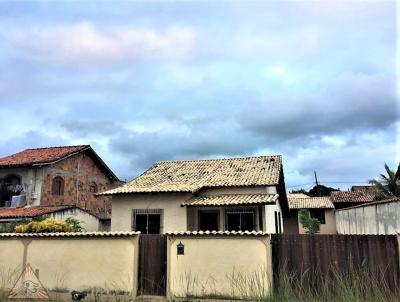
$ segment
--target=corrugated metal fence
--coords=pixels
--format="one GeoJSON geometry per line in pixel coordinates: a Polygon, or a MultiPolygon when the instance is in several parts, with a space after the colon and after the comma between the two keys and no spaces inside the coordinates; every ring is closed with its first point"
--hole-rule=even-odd
{"type": "Polygon", "coordinates": [[[329,277],[341,275],[350,278],[355,275],[359,276],[361,272],[372,281],[386,284],[391,290],[398,291],[400,284],[399,249],[396,236],[391,235],[294,235],[274,234],[271,239],[274,276],[274,283],[276,287],[281,286],[284,279],[290,276],[291,281],[311,289],[320,287],[329,277]]]}

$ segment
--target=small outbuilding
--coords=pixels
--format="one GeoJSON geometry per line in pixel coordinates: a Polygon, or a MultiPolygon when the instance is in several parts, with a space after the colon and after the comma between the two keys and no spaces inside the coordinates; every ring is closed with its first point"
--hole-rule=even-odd
{"type": "Polygon", "coordinates": [[[20,222],[32,219],[44,218],[48,218],[50,217],[59,220],[65,220],[68,218],[74,218],[80,222],[82,227],[87,231],[90,232],[102,230],[102,225],[100,222],[99,218],[91,214],[85,210],[75,206],[68,206],[65,205],[61,206],[30,206],[11,208],[0,208],[0,232],[10,232],[15,225],[20,222]]]}

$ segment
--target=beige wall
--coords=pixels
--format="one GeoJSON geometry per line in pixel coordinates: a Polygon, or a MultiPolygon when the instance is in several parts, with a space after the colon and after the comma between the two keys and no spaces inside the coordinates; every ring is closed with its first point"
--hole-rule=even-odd
{"type": "Polygon", "coordinates": [[[270,291],[272,282],[272,272],[271,249],[268,236],[226,236],[217,235],[213,236],[173,236],[169,238],[168,261],[168,292],[170,297],[201,296],[208,295],[228,298],[232,297],[249,298],[265,297],[270,291]],[[184,255],[177,255],[177,246],[180,243],[184,244],[184,255]]]}
{"type": "MultiPolygon", "coordinates": [[[[146,194],[137,194],[115,195],[113,197],[111,227],[111,231],[128,231],[132,230],[132,220],[133,210],[138,209],[163,209],[163,233],[167,232],[191,230],[198,230],[198,214],[199,208],[195,207],[181,207],[181,204],[193,196],[191,193],[148,193],[146,194]]],[[[204,196],[227,194],[264,194],[268,191],[266,186],[256,186],[252,187],[221,187],[204,189],[196,194],[204,196]]],[[[275,224],[274,211],[281,212],[279,202],[273,204],[263,205],[261,209],[263,217],[263,232],[275,233],[275,224]]],[[[220,214],[219,217],[220,230],[224,230],[225,207],[201,207],[202,210],[218,210],[220,214]]],[[[256,209],[256,225],[258,226],[259,216],[258,212],[260,208],[253,205],[248,205],[252,209],[256,209]]],[[[232,207],[232,209],[247,208],[246,207],[232,207]]],[[[275,186],[271,188],[276,190],[275,186]]]]}
{"type": "Polygon", "coordinates": [[[338,232],[340,234],[370,234],[385,235],[400,233],[400,202],[390,202],[386,203],[380,203],[371,205],[340,210],[336,212],[336,220],[338,232]]]}
{"type": "Polygon", "coordinates": [[[187,218],[186,207],[181,207],[182,203],[192,196],[191,194],[181,193],[158,193],[154,194],[148,193],[150,194],[139,194],[117,195],[113,196],[112,210],[111,229],[113,231],[131,231],[132,225],[132,215],[134,209],[163,209],[163,232],[168,232],[187,230],[187,218]]]}
{"type": "Polygon", "coordinates": [[[64,237],[52,238],[12,238],[6,237],[0,238],[0,274],[14,271],[14,277],[7,280],[3,290],[10,290],[25,264],[29,263],[34,271],[38,270],[40,280],[44,287],[51,291],[58,290],[79,291],[96,288],[108,290],[120,290],[136,296],[136,283],[138,255],[138,236],[132,235],[124,237],[91,237],[70,238],[64,237]]]}
{"type": "MultiPolygon", "coordinates": [[[[337,233],[336,229],[335,210],[333,209],[326,209],[325,212],[325,224],[321,224],[320,226],[320,230],[319,234],[335,234],[337,233]]],[[[304,234],[307,232],[306,231],[298,220],[299,226],[299,232],[300,234],[304,234]]]]}
{"type": "Polygon", "coordinates": [[[99,219],[92,215],[86,212],[76,208],[72,208],[67,210],[54,213],[50,215],[52,217],[56,219],[63,220],[65,220],[70,217],[74,218],[81,222],[81,226],[88,232],[92,232],[99,231],[99,219]]]}

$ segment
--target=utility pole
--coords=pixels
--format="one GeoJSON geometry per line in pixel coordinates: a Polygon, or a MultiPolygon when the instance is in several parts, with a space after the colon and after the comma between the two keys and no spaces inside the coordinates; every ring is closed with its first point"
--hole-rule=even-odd
{"type": "Polygon", "coordinates": [[[314,171],[315,181],[317,194],[320,198],[321,196],[319,188],[319,185],[317,177],[316,171],[314,171]]]}

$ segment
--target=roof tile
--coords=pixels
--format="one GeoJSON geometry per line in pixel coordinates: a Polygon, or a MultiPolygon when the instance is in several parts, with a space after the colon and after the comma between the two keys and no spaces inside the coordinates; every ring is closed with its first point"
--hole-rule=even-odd
{"type": "Polygon", "coordinates": [[[3,167],[31,166],[37,164],[48,164],[61,159],[67,156],[83,150],[89,147],[89,145],[80,145],[76,146],[72,146],[52,147],[45,148],[27,149],[18,153],[8,156],[0,158],[0,168],[3,167]]]}
{"type": "Polygon", "coordinates": [[[374,193],[363,191],[333,191],[330,196],[333,203],[366,203],[376,201],[378,198],[379,192],[374,193]]]}
{"type": "Polygon", "coordinates": [[[60,211],[71,208],[75,208],[75,206],[67,205],[62,205],[58,206],[32,206],[12,208],[0,208],[0,219],[9,218],[31,218],[60,211]]]}
{"type": "Polygon", "coordinates": [[[275,156],[265,156],[223,159],[171,161],[158,162],[141,175],[132,181],[118,188],[101,193],[98,195],[108,195],[130,193],[153,192],[194,192],[204,187],[235,186],[268,185],[276,185],[279,181],[281,166],[281,156],[277,155],[275,156]]]}
{"type": "Polygon", "coordinates": [[[326,209],[332,209],[335,207],[329,197],[308,197],[306,198],[289,198],[288,201],[289,205],[289,209],[315,209],[319,208],[326,209]]]}
{"type": "Polygon", "coordinates": [[[236,194],[229,194],[224,195],[204,196],[193,197],[181,205],[184,206],[228,206],[239,205],[262,204],[275,203],[280,195],[276,194],[256,194],[246,195],[240,194],[242,195],[236,194]]]}

